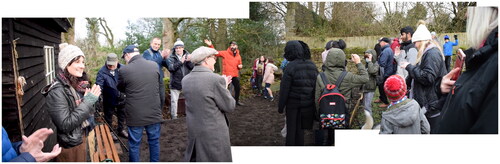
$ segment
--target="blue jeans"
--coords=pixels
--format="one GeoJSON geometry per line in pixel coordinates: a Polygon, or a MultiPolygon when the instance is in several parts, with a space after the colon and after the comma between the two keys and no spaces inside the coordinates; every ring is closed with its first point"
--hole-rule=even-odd
{"type": "Polygon", "coordinates": [[[160,132],[161,124],[159,123],[149,125],[145,126],[128,126],[129,137],[128,138],[130,151],[129,149],[129,161],[132,162],[139,162],[140,160],[140,146],[142,137],[142,133],[145,128],[148,137],[148,141],[150,153],[150,162],[158,162],[159,160],[159,154],[160,150],[159,143],[160,132]]]}

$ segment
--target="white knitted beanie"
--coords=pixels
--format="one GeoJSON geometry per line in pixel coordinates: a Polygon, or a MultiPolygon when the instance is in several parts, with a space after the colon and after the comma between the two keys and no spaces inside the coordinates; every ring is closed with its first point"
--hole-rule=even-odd
{"type": "Polygon", "coordinates": [[[77,57],[80,56],[86,57],[85,56],[81,49],[76,46],[72,45],[70,45],[67,43],[63,43],[59,45],[59,49],[60,51],[58,57],[58,65],[60,69],[64,70],[71,61],[72,60],[77,57]]]}
{"type": "Polygon", "coordinates": [[[430,31],[427,28],[424,21],[420,21],[418,26],[415,32],[412,36],[412,42],[427,40],[431,40],[432,38],[430,31]]]}
{"type": "Polygon", "coordinates": [[[180,38],[177,38],[177,40],[174,44],[174,48],[177,46],[184,46],[183,40],[182,42],[180,38]]]}

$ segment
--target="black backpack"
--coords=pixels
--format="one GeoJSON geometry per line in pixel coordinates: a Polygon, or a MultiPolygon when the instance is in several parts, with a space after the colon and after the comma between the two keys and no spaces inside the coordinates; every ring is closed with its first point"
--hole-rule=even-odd
{"type": "Polygon", "coordinates": [[[349,115],[347,110],[345,97],[340,93],[339,89],[342,82],[347,73],[346,71],[343,71],[337,80],[336,84],[332,85],[328,80],[324,72],[321,72],[320,75],[325,86],[322,92],[321,96],[318,101],[319,105],[319,109],[320,125],[322,129],[344,129],[348,127],[348,123],[349,115]]]}

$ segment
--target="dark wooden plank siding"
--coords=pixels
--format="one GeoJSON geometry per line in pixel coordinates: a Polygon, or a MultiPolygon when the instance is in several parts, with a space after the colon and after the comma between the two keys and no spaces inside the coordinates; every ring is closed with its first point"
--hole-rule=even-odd
{"type": "Polygon", "coordinates": [[[12,51],[10,41],[13,34],[11,30],[12,28],[12,20],[4,18],[2,18],[2,125],[8,133],[11,140],[15,142],[21,140],[21,131],[18,118],[18,114],[16,98],[15,91],[14,78],[12,62],[12,51]]]}
{"type": "MultiPolygon", "coordinates": [[[[62,18],[38,18],[34,19],[26,18],[2,18],[2,77],[2,96],[3,100],[2,111],[2,123],[4,127],[11,129],[8,133],[13,141],[17,136],[20,140],[20,130],[14,130],[19,128],[19,123],[17,105],[15,95],[14,75],[12,61],[11,40],[16,39],[16,49],[18,56],[17,61],[19,76],[25,77],[27,84],[23,87],[24,93],[22,97],[21,108],[23,127],[25,135],[29,135],[38,129],[43,128],[51,128],[56,130],[47,111],[44,108],[45,98],[39,91],[46,85],[45,76],[45,69],[44,46],[53,46],[56,60],[53,63],[57,63],[58,46],[61,40],[61,32],[65,31],[70,27],[68,21],[62,18]]],[[[56,134],[49,137],[45,143],[44,151],[50,151],[57,141],[56,134]]]]}

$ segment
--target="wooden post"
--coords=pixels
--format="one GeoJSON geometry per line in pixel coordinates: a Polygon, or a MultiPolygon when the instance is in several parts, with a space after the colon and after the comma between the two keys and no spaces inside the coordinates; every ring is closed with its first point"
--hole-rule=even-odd
{"type": "MultiPolygon", "coordinates": [[[[16,97],[16,101],[18,113],[19,127],[21,134],[22,137],[24,134],[23,116],[22,111],[21,105],[22,101],[22,97],[24,94],[22,90],[22,86],[20,86],[18,67],[17,58],[18,58],[18,54],[16,50],[16,43],[17,39],[13,39],[11,43],[12,47],[12,57],[13,67],[14,81],[14,85],[16,85],[16,97]]],[[[13,29],[14,28],[11,28],[11,33],[13,29]]],[[[11,25],[12,27],[12,22],[11,25]]]]}

